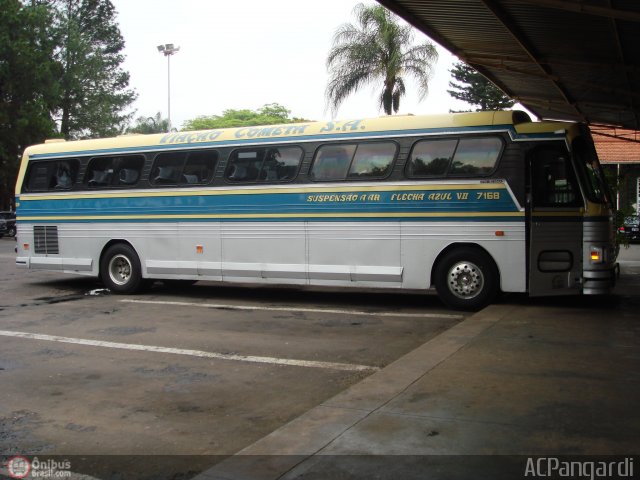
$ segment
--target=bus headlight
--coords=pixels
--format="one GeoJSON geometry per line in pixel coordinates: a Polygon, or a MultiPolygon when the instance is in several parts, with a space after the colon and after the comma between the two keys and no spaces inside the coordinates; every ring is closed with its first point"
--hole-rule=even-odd
{"type": "Polygon", "coordinates": [[[603,263],[604,261],[603,249],[599,247],[591,246],[590,251],[590,255],[591,263],[603,263]]]}

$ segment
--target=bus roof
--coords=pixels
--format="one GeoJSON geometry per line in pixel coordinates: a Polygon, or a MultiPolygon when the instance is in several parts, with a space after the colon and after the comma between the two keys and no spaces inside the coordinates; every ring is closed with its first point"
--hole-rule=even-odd
{"type": "Polygon", "coordinates": [[[354,137],[375,137],[377,133],[381,134],[393,132],[408,133],[413,130],[418,132],[437,131],[449,132],[456,131],[495,130],[497,126],[510,126],[516,133],[525,135],[551,133],[560,130],[568,130],[572,124],[559,122],[532,122],[526,113],[519,111],[492,111],[488,112],[462,113],[422,116],[404,115],[342,121],[329,121],[274,125],[242,127],[196,131],[188,131],[146,135],[127,135],[109,138],[73,141],[49,142],[29,147],[25,150],[25,158],[38,158],[63,154],[88,155],[118,150],[144,151],[148,149],[156,150],[164,146],[175,148],[179,146],[189,148],[201,146],[222,146],[231,144],[288,142],[309,140],[338,139],[354,137]]]}

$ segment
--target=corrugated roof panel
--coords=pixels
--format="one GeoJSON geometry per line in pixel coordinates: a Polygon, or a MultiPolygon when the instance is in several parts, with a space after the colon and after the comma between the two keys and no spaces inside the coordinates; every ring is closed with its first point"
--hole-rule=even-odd
{"type": "Polygon", "coordinates": [[[640,0],[378,0],[397,13],[462,59],[476,68],[540,117],[587,121],[593,123],[614,124],[640,129],[640,13],[640,0]]]}

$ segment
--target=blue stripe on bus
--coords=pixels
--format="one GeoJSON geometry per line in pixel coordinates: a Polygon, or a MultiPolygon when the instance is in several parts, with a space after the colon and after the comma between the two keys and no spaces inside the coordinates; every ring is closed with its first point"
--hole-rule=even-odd
{"type": "Polygon", "coordinates": [[[35,197],[21,203],[19,210],[20,218],[36,217],[156,215],[258,215],[295,214],[303,216],[309,214],[385,214],[420,213],[431,214],[464,213],[519,212],[511,197],[505,189],[498,187],[494,190],[476,189],[471,188],[438,190],[418,189],[414,191],[372,191],[293,193],[239,194],[188,196],[173,195],[141,197],[109,197],[70,199],[63,198],[39,200],[35,197]]]}

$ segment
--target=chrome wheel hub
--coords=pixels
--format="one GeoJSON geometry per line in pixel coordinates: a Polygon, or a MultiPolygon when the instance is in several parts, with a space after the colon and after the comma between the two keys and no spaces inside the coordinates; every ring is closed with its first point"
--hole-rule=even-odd
{"type": "Polygon", "coordinates": [[[110,278],[115,284],[120,285],[124,285],[130,280],[132,271],[132,266],[130,260],[126,256],[122,255],[116,255],[110,260],[108,269],[110,278]]]}
{"type": "Polygon", "coordinates": [[[467,299],[473,298],[482,291],[484,284],[484,278],[482,272],[478,266],[470,262],[458,262],[449,269],[447,277],[449,290],[458,298],[467,299]]]}

